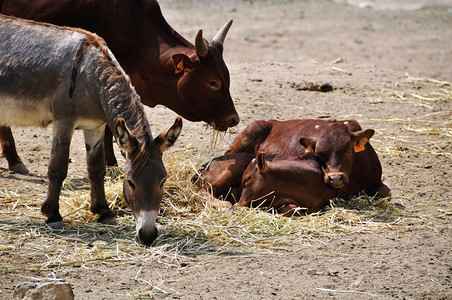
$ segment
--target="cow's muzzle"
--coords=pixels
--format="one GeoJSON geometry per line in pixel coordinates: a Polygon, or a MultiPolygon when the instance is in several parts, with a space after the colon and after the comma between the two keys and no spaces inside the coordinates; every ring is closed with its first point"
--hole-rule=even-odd
{"type": "Polygon", "coordinates": [[[158,234],[158,230],[156,224],[157,212],[153,211],[141,211],[136,218],[136,233],[135,237],[137,241],[145,245],[149,245],[153,243],[153,241],[157,238],[158,234]]]}
{"type": "Polygon", "coordinates": [[[233,127],[239,124],[240,120],[239,116],[237,115],[232,115],[231,117],[227,119],[227,121],[222,124],[215,123],[211,126],[216,130],[223,131],[226,131],[228,128],[233,127]]]}
{"type": "Polygon", "coordinates": [[[324,179],[326,184],[335,189],[339,189],[343,187],[348,181],[346,176],[345,173],[341,172],[336,172],[334,173],[326,173],[324,179]]]}

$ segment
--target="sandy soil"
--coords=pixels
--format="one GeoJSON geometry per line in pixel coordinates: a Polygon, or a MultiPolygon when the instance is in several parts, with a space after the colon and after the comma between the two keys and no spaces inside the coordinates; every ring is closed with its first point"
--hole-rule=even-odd
{"type": "MultiPolygon", "coordinates": [[[[193,39],[198,29],[203,28],[207,38],[213,36],[218,28],[231,17],[235,21],[225,43],[225,58],[231,74],[231,91],[241,118],[237,131],[256,119],[327,118],[337,119],[352,118],[359,120],[363,127],[376,129],[376,134],[371,141],[381,159],[385,182],[392,190],[393,202],[404,208],[404,226],[394,228],[389,224],[385,230],[342,235],[312,243],[295,244],[271,255],[252,253],[246,256],[210,255],[201,254],[190,257],[181,264],[114,263],[92,262],[89,269],[74,265],[50,267],[30,272],[1,267],[9,264],[26,265],[35,262],[19,248],[12,250],[4,239],[6,232],[0,232],[0,299],[10,299],[13,287],[19,282],[52,278],[64,280],[72,285],[77,299],[116,299],[139,298],[134,292],[153,288],[157,299],[166,296],[171,299],[293,299],[329,298],[334,299],[399,298],[408,299],[452,299],[452,236],[451,215],[452,137],[451,87],[443,82],[452,79],[452,1],[367,1],[365,5],[359,1],[203,1],[161,0],[161,5],[168,22],[185,37],[193,39]],[[309,83],[320,84],[329,82],[334,88],[333,92],[325,93],[302,90],[309,83]],[[415,78],[431,78],[436,80],[424,80],[415,78]],[[168,292],[159,294],[158,289],[168,292]]],[[[26,176],[8,173],[5,159],[0,159],[0,187],[4,193],[16,192],[25,198],[36,198],[36,212],[46,192],[46,169],[50,151],[50,130],[15,128],[14,132],[20,153],[31,173],[26,176]]],[[[173,152],[185,150],[184,158],[198,166],[210,157],[222,154],[234,137],[234,133],[226,134],[212,147],[212,138],[200,123],[185,122],[183,132],[173,152]]],[[[70,176],[82,177],[86,175],[82,133],[76,133],[71,152],[70,176]]],[[[153,132],[158,133],[171,124],[176,115],[163,107],[147,110],[153,132]]],[[[49,248],[58,245],[58,239],[49,238],[49,248]]],[[[20,210],[16,219],[26,218],[20,210]]],[[[0,221],[5,222],[5,216],[0,215],[0,221]]]]}

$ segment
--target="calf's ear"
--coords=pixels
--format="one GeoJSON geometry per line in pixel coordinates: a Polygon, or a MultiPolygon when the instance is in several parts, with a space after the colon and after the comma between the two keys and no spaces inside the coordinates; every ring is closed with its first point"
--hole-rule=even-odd
{"type": "Polygon", "coordinates": [[[305,153],[310,152],[315,152],[315,150],[316,140],[311,138],[305,137],[304,137],[300,139],[300,143],[305,149],[305,153]]]}
{"type": "Polygon", "coordinates": [[[354,145],[354,151],[356,152],[360,152],[364,150],[365,149],[365,145],[374,134],[376,132],[372,129],[365,129],[367,130],[363,130],[356,132],[351,133],[351,138],[354,145]]]}
{"type": "Polygon", "coordinates": [[[172,146],[175,142],[180,134],[182,127],[182,119],[179,115],[172,126],[164,132],[163,132],[157,137],[154,140],[155,145],[160,154],[163,154],[163,152],[172,146]]]}
{"type": "Polygon", "coordinates": [[[136,150],[138,143],[136,139],[128,129],[126,126],[125,121],[123,118],[119,118],[116,122],[115,126],[116,140],[121,150],[130,155],[136,150]]]}
{"type": "Polygon", "coordinates": [[[172,56],[173,62],[175,68],[175,72],[176,74],[192,68],[193,68],[193,63],[192,61],[187,55],[183,54],[176,54],[172,56]]]}
{"type": "Polygon", "coordinates": [[[256,157],[256,167],[257,167],[259,172],[261,173],[265,172],[268,168],[265,158],[265,153],[263,152],[259,152],[256,157]]]}

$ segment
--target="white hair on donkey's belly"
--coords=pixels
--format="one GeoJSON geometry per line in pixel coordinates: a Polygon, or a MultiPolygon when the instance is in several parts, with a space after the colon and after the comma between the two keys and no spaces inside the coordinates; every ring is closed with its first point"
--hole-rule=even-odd
{"type": "Polygon", "coordinates": [[[49,99],[44,99],[40,101],[35,99],[20,99],[7,96],[0,96],[0,126],[23,126],[46,127],[53,121],[53,117],[49,99]]]}

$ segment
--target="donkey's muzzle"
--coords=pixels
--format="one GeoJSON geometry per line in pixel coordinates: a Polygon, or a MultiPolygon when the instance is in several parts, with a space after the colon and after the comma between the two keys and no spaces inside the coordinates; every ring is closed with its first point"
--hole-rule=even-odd
{"type": "Polygon", "coordinates": [[[158,231],[156,227],[152,230],[153,229],[150,230],[142,228],[137,232],[136,237],[137,241],[145,245],[151,245],[157,237],[158,235],[158,231]]]}
{"type": "Polygon", "coordinates": [[[151,245],[158,236],[158,231],[156,223],[157,212],[153,211],[145,212],[147,211],[141,211],[136,218],[136,235],[135,237],[137,241],[145,245],[151,245]]]}

